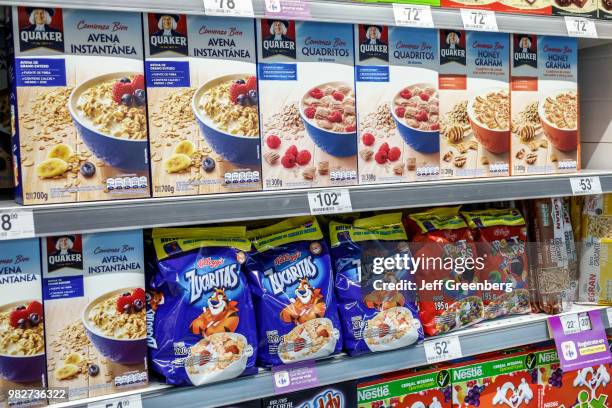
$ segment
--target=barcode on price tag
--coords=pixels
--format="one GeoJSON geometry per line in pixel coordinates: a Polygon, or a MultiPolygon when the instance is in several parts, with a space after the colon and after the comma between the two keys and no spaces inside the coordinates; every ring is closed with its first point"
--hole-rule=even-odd
{"type": "Polygon", "coordinates": [[[565,20],[567,31],[569,36],[579,37],[598,38],[595,22],[592,20],[582,17],[569,16],[565,16],[565,20]]]}
{"type": "Polygon", "coordinates": [[[584,177],[576,177],[570,178],[570,181],[573,195],[584,195],[601,194],[602,190],[599,176],[586,176],[584,177]]]}
{"type": "Polygon", "coordinates": [[[469,30],[484,31],[495,32],[499,31],[496,20],[496,16],[494,11],[484,10],[466,9],[462,8],[461,13],[464,29],[469,30]]]}
{"type": "Polygon", "coordinates": [[[254,13],[252,0],[203,0],[206,14],[209,15],[227,16],[250,17],[254,17],[254,13]]]}
{"type": "Polygon", "coordinates": [[[409,5],[397,4],[393,3],[393,8],[395,20],[397,26],[406,26],[428,28],[433,28],[434,26],[431,8],[429,5],[409,5]]]}
{"type": "Polygon", "coordinates": [[[19,209],[1,210],[0,208],[0,240],[5,240],[30,238],[35,236],[34,221],[32,211],[19,209]]]}
{"type": "Polygon", "coordinates": [[[110,399],[90,403],[86,406],[89,408],[142,408],[142,400],[140,394],[134,394],[123,397],[110,399]]]}
{"type": "Polygon", "coordinates": [[[460,342],[458,336],[446,336],[444,337],[431,339],[424,342],[424,346],[427,363],[431,364],[449,360],[457,359],[462,357],[462,352],[460,342]]]}
{"type": "Polygon", "coordinates": [[[345,189],[331,189],[315,192],[308,192],[308,198],[311,214],[315,215],[324,214],[328,214],[352,212],[352,207],[349,190],[345,189]]]}

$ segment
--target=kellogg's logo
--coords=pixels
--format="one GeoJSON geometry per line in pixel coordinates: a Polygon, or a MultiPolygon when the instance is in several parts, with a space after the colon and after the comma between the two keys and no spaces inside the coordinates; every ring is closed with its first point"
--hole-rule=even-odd
{"type": "Polygon", "coordinates": [[[68,267],[74,269],[83,270],[82,240],[80,235],[65,235],[57,237],[46,237],[47,261],[47,269],[49,273],[62,268],[68,267]]]}
{"type": "Polygon", "coordinates": [[[298,408],[339,408],[344,406],[344,398],[342,393],[331,390],[327,390],[322,393],[316,396],[310,401],[307,401],[298,408]]]}
{"type": "Polygon", "coordinates": [[[225,261],[226,260],[222,257],[217,259],[214,259],[210,257],[205,257],[207,258],[201,258],[197,261],[197,265],[199,269],[203,268],[206,266],[212,268],[216,268],[222,265],[225,261]]]}
{"type": "Polygon", "coordinates": [[[298,251],[296,253],[292,254],[287,253],[280,255],[274,259],[274,264],[276,265],[280,265],[287,262],[294,262],[301,257],[301,253],[302,252],[298,251]]]}
{"type": "Polygon", "coordinates": [[[61,8],[23,7],[18,7],[18,22],[20,51],[23,52],[37,48],[45,48],[64,53],[63,21],[61,8]]]}
{"type": "Polygon", "coordinates": [[[388,27],[380,25],[359,25],[359,61],[363,61],[372,58],[376,58],[388,62],[389,58],[388,45],[388,27]]]}
{"type": "Polygon", "coordinates": [[[295,27],[295,22],[293,21],[276,19],[269,19],[267,20],[261,20],[260,28],[261,32],[263,57],[265,58],[277,55],[282,55],[296,60],[295,27]]]}
{"type": "Polygon", "coordinates": [[[458,30],[440,30],[440,64],[444,64],[454,62],[466,66],[465,36],[465,32],[458,30]]]}
{"type": "Polygon", "coordinates": [[[150,54],[152,55],[167,52],[172,52],[184,55],[188,55],[188,42],[186,16],[178,14],[166,14],[148,13],[148,23],[150,54]]]}
{"type": "Polygon", "coordinates": [[[524,65],[526,65],[537,69],[537,39],[535,35],[519,34],[513,34],[513,67],[515,68],[524,65]]]}

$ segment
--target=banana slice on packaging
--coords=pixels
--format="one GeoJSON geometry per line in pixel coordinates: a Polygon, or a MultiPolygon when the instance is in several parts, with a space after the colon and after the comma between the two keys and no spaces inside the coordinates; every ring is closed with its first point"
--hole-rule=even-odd
{"type": "Polygon", "coordinates": [[[63,366],[56,369],[54,373],[56,379],[61,380],[67,379],[72,377],[76,375],[80,372],[80,370],[78,366],[74,364],[67,364],[63,366]]]}
{"type": "Polygon", "coordinates": [[[164,164],[165,170],[169,173],[174,173],[179,172],[188,168],[191,166],[191,158],[184,154],[180,153],[176,154],[175,152],[164,164]]]}
{"type": "Polygon", "coordinates": [[[73,154],[73,150],[68,144],[60,143],[52,148],[48,154],[48,158],[57,158],[67,162],[73,154]]]}
{"type": "Polygon", "coordinates": [[[186,155],[190,157],[194,154],[195,150],[195,146],[194,145],[191,141],[187,140],[184,140],[179,143],[175,146],[174,153],[177,154],[182,154],[186,155]]]}
{"type": "Polygon", "coordinates": [[[81,354],[74,352],[68,355],[64,360],[64,364],[69,365],[67,364],[72,364],[76,365],[83,361],[83,358],[81,354]]]}
{"type": "Polygon", "coordinates": [[[56,158],[49,158],[40,163],[37,167],[36,171],[37,175],[41,178],[52,178],[64,174],[68,169],[68,163],[62,159],[56,158]]]}

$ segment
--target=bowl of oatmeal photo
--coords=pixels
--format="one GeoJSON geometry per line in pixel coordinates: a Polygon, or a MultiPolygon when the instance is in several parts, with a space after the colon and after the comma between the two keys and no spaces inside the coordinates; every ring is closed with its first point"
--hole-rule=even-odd
{"type": "Polygon", "coordinates": [[[253,347],[248,344],[246,337],[239,333],[228,332],[226,333],[216,333],[202,339],[190,348],[190,354],[185,361],[185,370],[189,378],[193,385],[199,385],[212,382],[221,381],[237,377],[245,370],[248,360],[253,354],[253,347]]]}
{"type": "Polygon", "coordinates": [[[147,151],[148,147],[147,132],[146,103],[144,75],[133,72],[117,72],[94,77],[80,84],[72,92],[69,98],[68,107],[76,129],[84,143],[95,156],[109,165],[120,169],[131,170],[144,170],[148,168],[147,151]]]}
{"type": "Polygon", "coordinates": [[[143,362],[143,357],[146,353],[146,344],[145,291],[141,288],[126,288],[116,290],[102,295],[91,301],[85,308],[82,315],[82,321],[91,342],[102,355],[115,362],[123,364],[137,364],[143,362]]]}
{"type": "Polygon", "coordinates": [[[559,150],[566,152],[570,152],[576,150],[578,145],[578,97],[575,89],[562,89],[546,94],[539,102],[538,107],[538,111],[543,131],[553,146],[559,150]]]}
{"type": "Polygon", "coordinates": [[[329,355],[333,353],[337,342],[340,336],[339,330],[333,327],[332,321],[327,318],[315,318],[297,326],[288,333],[282,337],[282,341],[278,349],[278,353],[279,357],[284,364],[306,360],[321,358],[329,355]]]}
{"type": "Polygon", "coordinates": [[[422,153],[427,154],[439,152],[439,131],[440,127],[439,122],[438,92],[433,85],[425,83],[418,83],[406,87],[400,91],[395,95],[391,104],[391,113],[395,122],[400,135],[405,142],[415,150],[422,153]]]}
{"type": "Polygon", "coordinates": [[[254,165],[259,163],[259,151],[260,147],[259,130],[257,78],[248,74],[233,74],[219,77],[205,83],[195,91],[192,102],[192,108],[203,137],[213,150],[229,162],[242,165],[254,165]]]}
{"type": "Polygon", "coordinates": [[[355,95],[353,89],[348,83],[340,82],[331,82],[322,84],[310,89],[300,100],[300,115],[308,134],[318,147],[332,156],[341,157],[349,157],[357,154],[355,95]]]}
{"type": "Polygon", "coordinates": [[[416,343],[419,339],[420,322],[412,316],[410,310],[404,307],[394,307],[378,312],[374,317],[366,322],[363,335],[365,341],[369,349],[374,352],[390,350],[407,346],[416,343]]]}
{"type": "Polygon", "coordinates": [[[14,382],[23,383],[38,381],[42,381],[45,370],[45,355],[43,309],[42,304],[38,301],[26,300],[0,306],[0,379],[14,382]]]}
{"type": "Polygon", "coordinates": [[[510,101],[508,89],[498,88],[490,88],[470,98],[467,105],[467,110],[469,121],[475,137],[484,148],[491,153],[498,154],[507,152],[510,148],[510,101]]]}

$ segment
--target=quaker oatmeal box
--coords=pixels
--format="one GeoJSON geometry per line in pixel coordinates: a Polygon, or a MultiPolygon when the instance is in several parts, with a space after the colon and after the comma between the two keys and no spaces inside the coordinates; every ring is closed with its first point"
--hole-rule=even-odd
{"type": "MultiPolygon", "coordinates": [[[[0,407],[6,407],[15,403],[24,404],[24,400],[12,401],[8,395],[7,390],[32,389],[40,389],[45,387],[45,360],[44,321],[41,290],[40,251],[38,239],[0,241],[0,407]]],[[[28,406],[46,405],[46,399],[27,401],[28,406]]]]}
{"type": "Polygon", "coordinates": [[[135,231],[74,235],[67,235],[42,238],[43,292],[46,330],[48,387],[68,388],[68,398],[72,400],[109,394],[146,386],[148,379],[146,367],[146,333],[143,247],[142,230],[135,231]]]}
{"type": "Polygon", "coordinates": [[[359,137],[359,180],[362,184],[428,180],[438,178],[439,171],[438,53],[437,30],[371,25],[355,25],[356,82],[357,104],[359,115],[358,133],[359,137]]]}
{"type": "Polygon", "coordinates": [[[11,62],[14,67],[12,107],[15,118],[15,135],[13,139],[13,154],[17,169],[16,200],[23,205],[148,197],[148,153],[145,86],[143,73],[142,26],[140,14],[46,8],[12,7],[14,57],[11,62]]]}
{"type": "Polygon", "coordinates": [[[154,196],[193,195],[254,190],[260,189],[260,147],[254,21],[249,19],[149,13],[144,15],[146,70],[150,130],[152,186],[154,196]]]}
{"type": "Polygon", "coordinates": [[[262,169],[264,189],[270,190],[348,185],[357,184],[357,142],[354,80],[353,25],[262,19],[257,21],[258,73],[262,127],[262,169]]]}

